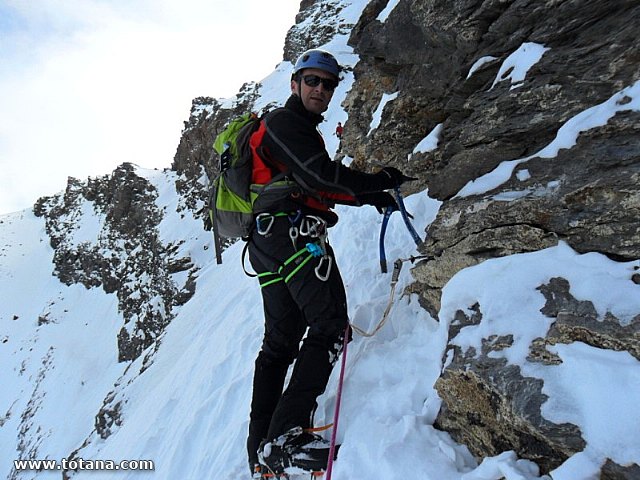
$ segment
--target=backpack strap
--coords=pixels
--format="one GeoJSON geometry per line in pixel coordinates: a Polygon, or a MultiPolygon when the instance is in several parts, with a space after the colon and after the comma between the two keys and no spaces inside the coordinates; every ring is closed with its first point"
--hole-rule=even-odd
{"type": "Polygon", "coordinates": [[[222,241],[220,236],[218,227],[213,208],[214,207],[213,202],[215,202],[215,193],[216,189],[214,185],[214,187],[210,188],[209,201],[209,205],[208,212],[211,223],[212,230],[213,232],[216,261],[217,265],[222,264],[222,241]]]}
{"type": "Polygon", "coordinates": [[[222,243],[221,238],[218,231],[217,224],[213,210],[209,210],[209,214],[211,219],[214,239],[215,252],[216,258],[216,262],[218,265],[222,264],[222,243]]]}
{"type": "Polygon", "coordinates": [[[245,260],[246,254],[248,250],[249,242],[252,240],[248,239],[245,243],[241,256],[241,261],[243,270],[246,275],[250,277],[259,277],[260,275],[256,273],[252,273],[247,271],[245,267],[245,260]]]}

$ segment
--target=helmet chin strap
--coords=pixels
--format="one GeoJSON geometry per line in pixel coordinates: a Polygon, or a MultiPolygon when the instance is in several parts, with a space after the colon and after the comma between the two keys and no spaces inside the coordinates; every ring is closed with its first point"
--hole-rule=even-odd
{"type": "Polygon", "coordinates": [[[302,76],[299,71],[298,73],[292,75],[291,81],[297,83],[295,84],[299,87],[298,88],[297,94],[296,91],[292,91],[292,94],[301,98],[301,92],[302,76]]]}
{"type": "Polygon", "coordinates": [[[302,72],[298,72],[296,82],[298,86],[298,96],[301,96],[301,94],[302,86],[301,88],[302,82],[302,72]]]}

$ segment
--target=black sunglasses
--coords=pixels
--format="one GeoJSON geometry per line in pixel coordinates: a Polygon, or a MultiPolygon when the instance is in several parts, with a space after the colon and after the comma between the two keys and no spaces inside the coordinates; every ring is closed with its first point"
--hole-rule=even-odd
{"type": "Polygon", "coordinates": [[[304,75],[302,78],[307,86],[312,87],[317,87],[321,82],[325,90],[332,91],[337,87],[339,82],[337,80],[329,78],[323,78],[319,76],[310,74],[311,75],[304,75]]]}

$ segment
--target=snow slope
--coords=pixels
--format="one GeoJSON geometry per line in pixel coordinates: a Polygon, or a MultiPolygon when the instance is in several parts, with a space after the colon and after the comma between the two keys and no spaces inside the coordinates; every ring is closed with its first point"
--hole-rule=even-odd
{"type": "MultiPolygon", "coordinates": [[[[572,421],[580,426],[589,446],[558,469],[555,479],[592,478],[606,455],[621,463],[640,460],[640,442],[633,432],[640,423],[639,390],[628,387],[640,384],[640,363],[626,353],[600,351],[579,343],[554,347],[565,363],[554,367],[531,366],[523,361],[523,352],[530,339],[544,334],[549,322],[539,311],[545,300],[536,286],[559,274],[570,280],[575,297],[594,300],[598,312],[610,311],[624,319],[640,310],[640,296],[628,278],[638,262],[618,264],[598,254],[579,255],[563,244],[544,251],[492,260],[459,272],[445,288],[439,325],[409,296],[398,298],[386,326],[373,338],[356,337],[349,347],[339,438],[343,445],[333,478],[438,479],[537,479],[536,466],[507,452],[478,466],[465,448],[431,426],[441,403],[432,387],[441,370],[448,323],[457,309],[467,309],[477,301],[488,307],[481,325],[464,329],[455,341],[461,345],[476,345],[490,334],[511,332],[519,341],[503,353],[513,362],[524,365],[527,374],[544,379],[549,400],[543,412],[552,421],[572,421]],[[504,298],[505,284],[510,284],[510,297],[504,298]]],[[[117,478],[192,479],[213,478],[224,480],[242,478],[247,472],[244,448],[253,364],[262,336],[261,302],[256,282],[245,276],[240,269],[241,242],[226,250],[222,266],[215,265],[208,237],[190,236],[185,248],[202,253],[197,260],[202,266],[195,294],[167,328],[152,364],[127,387],[122,426],[106,440],[95,440],[80,451],[80,459],[154,460],[155,472],[117,472],[117,478]]],[[[1,411],[20,412],[41,366],[39,358],[50,365],[41,382],[35,381],[43,396],[32,424],[49,432],[39,445],[37,458],[64,459],[90,432],[93,414],[124,366],[116,362],[115,336],[119,319],[113,298],[98,289],[61,285],[50,273],[51,250],[43,235],[41,221],[25,213],[2,217],[2,328],[0,350],[3,368],[1,411]],[[48,310],[52,322],[36,326],[43,307],[57,299],[48,310]]],[[[378,272],[378,234],[381,218],[372,207],[338,209],[342,219],[330,234],[348,291],[350,317],[360,328],[371,329],[380,318],[388,300],[390,275],[378,272]]],[[[386,238],[388,259],[406,258],[417,252],[399,214],[393,215],[386,238]]],[[[406,200],[419,232],[434,218],[440,204],[423,192],[406,200]]],[[[2,475],[10,474],[20,415],[12,415],[1,425],[2,475]]],[[[338,369],[320,401],[317,424],[330,423],[333,415],[338,369]]],[[[168,216],[162,228],[166,240],[185,234],[197,221],[168,216]]],[[[170,198],[170,185],[159,172],[145,172],[161,187],[159,201],[170,198]]],[[[59,472],[24,472],[15,478],[59,478],[59,472]]],[[[73,478],[116,478],[113,472],[83,472],[73,478]]],[[[410,270],[404,266],[398,291],[410,282],[410,270]]]]}

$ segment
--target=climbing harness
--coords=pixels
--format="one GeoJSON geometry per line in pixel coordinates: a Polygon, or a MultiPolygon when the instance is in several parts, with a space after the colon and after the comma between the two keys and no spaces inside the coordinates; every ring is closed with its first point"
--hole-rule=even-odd
{"type": "Polygon", "coordinates": [[[314,270],[316,277],[322,281],[328,280],[333,266],[333,257],[327,253],[327,222],[320,217],[312,215],[305,215],[299,210],[291,214],[282,212],[276,213],[262,213],[256,216],[256,232],[260,235],[268,237],[276,219],[280,217],[287,217],[290,224],[288,233],[295,253],[285,260],[275,272],[265,272],[257,274],[262,288],[280,281],[287,282],[309,262],[314,258],[321,258],[314,270]],[[316,239],[316,242],[309,242],[302,248],[298,249],[298,241],[302,237],[316,239]]]}

